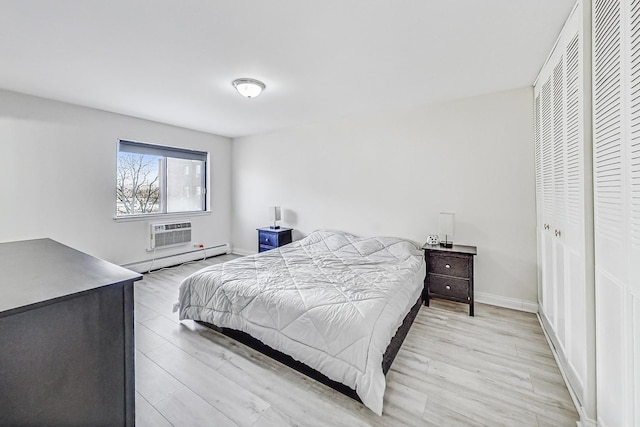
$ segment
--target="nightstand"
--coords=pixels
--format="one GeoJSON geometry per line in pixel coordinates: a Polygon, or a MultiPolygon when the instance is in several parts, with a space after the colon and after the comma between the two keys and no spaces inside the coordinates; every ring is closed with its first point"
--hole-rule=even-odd
{"type": "Polygon", "coordinates": [[[423,295],[424,302],[428,307],[430,298],[441,298],[469,304],[469,315],[474,317],[474,257],[477,253],[476,246],[455,245],[451,248],[445,248],[438,245],[431,245],[425,244],[424,247],[427,270],[423,295]]]}
{"type": "Polygon", "coordinates": [[[262,252],[277,248],[292,242],[292,228],[279,228],[275,229],[267,227],[262,228],[258,228],[258,248],[259,252],[262,252]]]}

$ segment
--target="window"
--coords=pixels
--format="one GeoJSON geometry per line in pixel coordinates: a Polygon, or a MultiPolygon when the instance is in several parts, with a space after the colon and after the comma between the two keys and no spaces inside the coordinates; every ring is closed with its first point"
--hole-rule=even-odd
{"type": "Polygon", "coordinates": [[[116,217],[184,212],[206,211],[206,169],[207,153],[203,152],[120,140],[118,145],[117,168],[116,217]]]}

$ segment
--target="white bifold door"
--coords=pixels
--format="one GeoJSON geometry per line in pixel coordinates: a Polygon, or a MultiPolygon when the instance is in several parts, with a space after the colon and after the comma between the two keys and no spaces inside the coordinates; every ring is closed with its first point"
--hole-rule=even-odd
{"type": "Polygon", "coordinates": [[[594,0],[593,15],[593,143],[596,298],[597,398],[597,410],[598,426],[640,426],[640,0],[594,0]]]}
{"type": "Polygon", "coordinates": [[[590,2],[579,1],[564,27],[555,47],[541,71],[534,86],[535,134],[535,154],[540,315],[544,327],[551,339],[570,386],[579,403],[582,418],[595,417],[595,376],[593,286],[592,180],[591,155],[592,144],[590,121],[591,109],[590,2]]]}

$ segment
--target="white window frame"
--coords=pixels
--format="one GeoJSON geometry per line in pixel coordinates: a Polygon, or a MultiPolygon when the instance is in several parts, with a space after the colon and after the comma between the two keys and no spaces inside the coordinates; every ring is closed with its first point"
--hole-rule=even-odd
{"type": "Polygon", "coordinates": [[[118,162],[119,153],[130,153],[163,157],[160,173],[159,185],[160,189],[159,206],[159,212],[123,214],[119,213],[118,208],[118,198],[116,194],[114,216],[114,220],[127,220],[132,219],[174,216],[189,215],[197,215],[209,213],[209,205],[208,188],[209,184],[208,173],[209,153],[202,151],[145,143],[127,140],[119,140],[117,144],[116,157],[116,166],[118,162]],[[167,212],[167,176],[166,157],[179,159],[203,161],[201,172],[202,176],[201,184],[202,204],[202,209],[198,210],[167,212]]]}

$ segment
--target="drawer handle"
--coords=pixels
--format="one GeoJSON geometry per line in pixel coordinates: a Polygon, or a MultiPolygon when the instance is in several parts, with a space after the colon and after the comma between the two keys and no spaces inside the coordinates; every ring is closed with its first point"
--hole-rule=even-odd
{"type": "Polygon", "coordinates": [[[449,269],[451,267],[450,264],[445,264],[445,268],[449,269]]]}
{"type": "Polygon", "coordinates": [[[451,289],[450,285],[446,285],[445,287],[448,291],[449,290],[451,289]]]}

